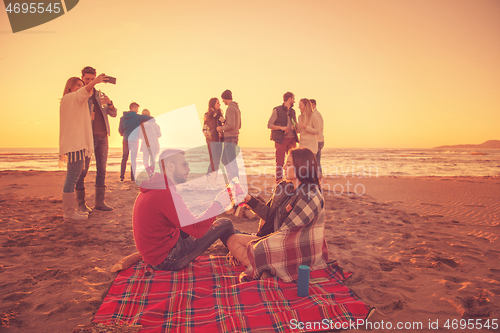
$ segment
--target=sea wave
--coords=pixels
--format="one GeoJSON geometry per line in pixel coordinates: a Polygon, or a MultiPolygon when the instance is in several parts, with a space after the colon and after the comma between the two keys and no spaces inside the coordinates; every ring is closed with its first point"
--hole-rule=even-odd
{"type": "MultiPolygon", "coordinates": [[[[457,152],[452,150],[442,151],[431,149],[398,149],[394,150],[374,149],[343,149],[325,148],[322,152],[321,162],[325,175],[345,174],[349,175],[361,173],[379,176],[499,176],[500,149],[493,149],[483,150],[489,155],[470,155],[471,150],[457,152]]],[[[38,170],[49,171],[60,170],[58,166],[58,148],[28,148],[26,149],[0,149],[0,170],[38,170]]],[[[274,149],[268,148],[259,149],[255,148],[241,148],[243,160],[239,167],[245,167],[246,175],[262,175],[273,176],[275,171],[275,157],[274,149]]],[[[195,150],[186,153],[192,172],[204,173],[208,165],[208,160],[202,146],[199,150],[195,150]]],[[[122,148],[110,148],[108,155],[108,171],[120,171],[122,148]]],[[[142,154],[138,153],[138,166],[142,167],[142,154]]],[[[95,170],[95,165],[91,165],[91,170],[95,170]]]]}

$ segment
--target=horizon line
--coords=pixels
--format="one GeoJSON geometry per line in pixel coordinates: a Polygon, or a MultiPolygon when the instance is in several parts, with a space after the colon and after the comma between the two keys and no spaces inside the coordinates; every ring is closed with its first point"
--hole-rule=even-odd
{"type": "MultiPolygon", "coordinates": [[[[455,148],[459,148],[461,147],[452,147],[454,146],[469,145],[469,144],[459,144],[457,145],[446,145],[431,147],[324,147],[321,149],[436,149],[455,148]]],[[[60,147],[0,147],[0,149],[57,149],[60,147]]],[[[240,148],[251,149],[268,149],[272,150],[276,149],[272,146],[239,146],[240,148]]],[[[122,146],[109,146],[109,148],[122,149],[122,146]]],[[[481,147],[475,147],[473,148],[462,148],[463,149],[472,149],[476,148],[481,149],[481,147]]],[[[192,147],[188,149],[196,148],[197,147],[192,147]]],[[[496,148],[491,148],[492,150],[496,148]]],[[[485,149],[491,149],[487,148],[485,149]]],[[[471,145],[475,144],[470,144],[471,145]]]]}

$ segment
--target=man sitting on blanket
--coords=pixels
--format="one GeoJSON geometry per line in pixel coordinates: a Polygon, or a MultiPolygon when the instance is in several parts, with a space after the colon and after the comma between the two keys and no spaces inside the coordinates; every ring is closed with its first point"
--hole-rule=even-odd
{"type": "Polygon", "coordinates": [[[144,261],[152,266],[154,270],[178,271],[185,267],[208,248],[219,238],[225,245],[228,238],[236,232],[230,219],[215,219],[217,215],[230,205],[230,199],[225,189],[216,196],[215,200],[203,214],[195,216],[189,211],[182,197],[176,192],[176,185],[186,182],[190,169],[182,150],[166,149],[160,156],[160,169],[163,174],[155,174],[152,179],[141,183],[140,193],[136,199],[133,212],[133,229],[135,244],[144,261]]]}

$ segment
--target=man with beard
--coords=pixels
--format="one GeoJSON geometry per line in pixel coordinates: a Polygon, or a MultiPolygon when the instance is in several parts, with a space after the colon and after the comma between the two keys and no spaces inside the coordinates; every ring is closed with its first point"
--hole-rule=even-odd
{"type": "Polygon", "coordinates": [[[140,193],[135,202],[133,213],[133,230],[136,247],[141,254],[144,261],[152,266],[154,270],[178,271],[185,267],[218,239],[225,244],[228,238],[236,232],[230,219],[215,219],[217,215],[229,206],[231,202],[226,190],[219,193],[206,211],[198,216],[194,216],[187,207],[181,195],[177,193],[176,185],[186,182],[190,169],[183,150],[167,149],[160,154],[159,164],[162,174],[155,174],[151,179],[141,183],[140,193]]]}
{"type": "MultiPolygon", "coordinates": [[[[105,191],[106,188],[105,181],[108,151],[108,138],[110,131],[108,116],[117,117],[117,110],[112,101],[105,95],[102,96],[102,102],[97,90],[93,88],[92,96],[88,99],[89,110],[92,117],[92,128],[94,144],[94,151],[96,167],[95,192],[95,209],[106,211],[110,211],[114,209],[108,206],[104,203],[105,191]]],[[[84,212],[91,212],[90,208],[86,206],[85,199],[85,188],[84,181],[88,171],[90,163],[90,158],[86,158],[84,169],[81,173],[76,185],[75,189],[78,205],[78,210],[84,212]]],[[[82,69],[82,79],[87,86],[96,76],[96,70],[89,66],[82,69]]]]}
{"type": "Polygon", "coordinates": [[[274,108],[271,116],[268,122],[268,128],[271,129],[271,140],[275,141],[276,173],[276,184],[283,178],[283,167],[286,155],[290,149],[295,148],[299,140],[296,131],[296,127],[297,122],[295,110],[292,108],[294,104],[295,98],[293,93],[288,92],[283,95],[284,103],[281,105],[274,108]]]}

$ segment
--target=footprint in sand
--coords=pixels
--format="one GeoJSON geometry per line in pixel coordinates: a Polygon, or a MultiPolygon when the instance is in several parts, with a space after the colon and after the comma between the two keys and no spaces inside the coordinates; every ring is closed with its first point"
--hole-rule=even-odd
{"type": "Polygon", "coordinates": [[[500,269],[491,268],[487,269],[491,272],[495,273],[496,275],[497,273],[500,278],[500,269]]]}
{"type": "Polygon", "coordinates": [[[84,275],[84,280],[92,284],[99,284],[103,283],[108,282],[113,279],[109,274],[95,271],[92,271],[91,273],[85,276],[84,275]]]}
{"type": "Polygon", "coordinates": [[[26,187],[26,186],[30,186],[27,184],[20,184],[15,183],[7,185],[11,187],[9,188],[16,189],[22,189],[26,187]]]}
{"type": "Polygon", "coordinates": [[[59,270],[49,269],[47,269],[41,273],[38,274],[32,277],[36,281],[41,281],[50,279],[54,277],[58,274],[59,270]]]}
{"type": "Polygon", "coordinates": [[[459,263],[452,259],[445,258],[437,256],[433,258],[436,262],[440,262],[444,264],[453,268],[455,268],[459,266],[459,263]]]}
{"type": "Polygon", "coordinates": [[[485,252],[485,256],[491,258],[498,260],[498,259],[500,256],[500,251],[489,249],[491,250],[489,250],[485,252]]]}
{"type": "Polygon", "coordinates": [[[405,306],[403,301],[399,300],[396,300],[389,304],[385,305],[381,307],[380,308],[381,311],[386,314],[390,314],[395,312],[398,311],[403,310],[405,306]]]}
{"type": "Polygon", "coordinates": [[[489,302],[487,292],[486,290],[479,290],[479,294],[476,296],[458,297],[462,303],[465,310],[463,317],[466,318],[488,318],[491,314],[496,306],[489,302]]]}
{"type": "Polygon", "coordinates": [[[457,284],[462,284],[469,281],[467,279],[453,276],[443,276],[442,279],[448,282],[451,282],[457,284]]]}
{"type": "Polygon", "coordinates": [[[383,259],[380,260],[380,264],[382,271],[386,271],[389,272],[400,266],[401,266],[401,264],[400,262],[396,262],[384,261],[383,260],[383,259]]]}

